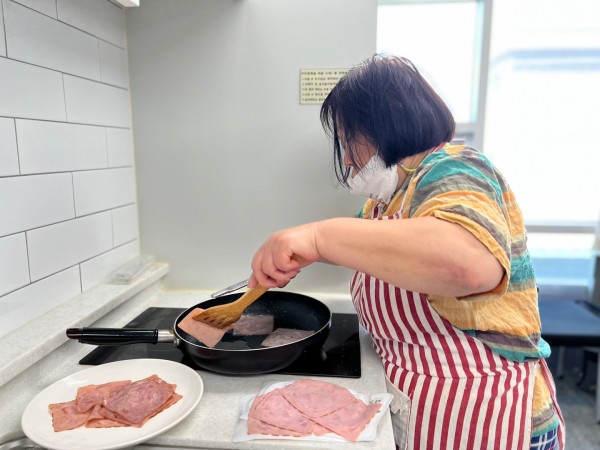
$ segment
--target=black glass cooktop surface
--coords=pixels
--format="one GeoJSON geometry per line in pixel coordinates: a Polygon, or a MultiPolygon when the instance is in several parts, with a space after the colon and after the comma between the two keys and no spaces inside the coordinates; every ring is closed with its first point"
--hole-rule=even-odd
{"type": "MultiPolygon", "coordinates": [[[[321,351],[307,350],[298,359],[289,366],[273,373],[302,375],[359,378],[361,374],[361,364],[358,320],[355,314],[332,313],[332,324],[329,335],[321,351]]],[[[183,363],[197,370],[206,370],[196,367],[188,356],[172,343],[159,343],[154,345],[150,344],[134,344],[118,346],[100,346],[80,360],[79,364],[90,365],[95,365],[122,360],[146,358],[157,359],[164,359],[183,363]]],[[[124,327],[129,328],[172,329],[176,319],[185,308],[163,308],[153,307],[147,309],[124,327]]]]}

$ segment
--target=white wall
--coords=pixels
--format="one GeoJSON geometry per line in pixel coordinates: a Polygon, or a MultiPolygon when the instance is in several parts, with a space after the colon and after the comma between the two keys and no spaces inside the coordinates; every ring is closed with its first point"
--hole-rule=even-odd
{"type": "Polygon", "coordinates": [[[123,263],[139,253],[135,178],[133,156],[124,10],[105,0],[1,0],[0,5],[0,177],[0,334],[4,334],[100,282],[123,263]]]}
{"type": "MultiPolygon", "coordinates": [[[[309,221],[356,214],[362,202],[338,188],[333,172],[331,146],[320,126],[318,105],[299,105],[299,71],[303,68],[344,68],[358,63],[375,53],[377,0],[143,0],[140,7],[126,11],[140,219],[140,237],[143,253],[153,254],[171,265],[166,284],[176,288],[221,288],[249,276],[251,257],[264,238],[278,229],[309,221]]],[[[317,263],[304,271],[287,288],[292,290],[348,292],[349,271],[317,263]]]]}

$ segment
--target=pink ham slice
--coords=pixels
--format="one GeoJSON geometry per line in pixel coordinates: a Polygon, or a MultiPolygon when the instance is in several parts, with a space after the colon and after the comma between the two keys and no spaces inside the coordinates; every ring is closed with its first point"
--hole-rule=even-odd
{"type": "Polygon", "coordinates": [[[254,417],[255,412],[257,405],[265,398],[265,394],[261,396],[257,396],[251,406],[251,408],[248,414],[248,434],[258,434],[278,436],[291,436],[298,437],[304,434],[284,429],[267,423],[254,417]]]}
{"type": "Polygon", "coordinates": [[[356,441],[362,432],[371,420],[377,413],[382,406],[379,404],[367,404],[356,398],[355,401],[332,413],[325,416],[311,418],[317,423],[350,441],[356,441]]]}
{"type": "Polygon", "coordinates": [[[103,407],[97,407],[88,420],[85,426],[88,428],[106,428],[132,426],[135,427],[141,427],[150,419],[179,401],[183,396],[174,392],[163,406],[162,406],[154,412],[147,416],[140,423],[132,423],[109,410],[103,407]]]}
{"type": "Polygon", "coordinates": [[[156,375],[153,375],[149,377],[135,382],[121,389],[112,396],[106,403],[105,408],[131,424],[138,424],[161,408],[174,392],[174,385],[165,382],[156,375]]]}
{"type": "Polygon", "coordinates": [[[335,384],[308,379],[297,381],[281,389],[281,395],[298,410],[309,417],[317,417],[329,414],[339,409],[356,400],[356,397],[347,389],[335,384]]]}
{"type": "Polygon", "coordinates": [[[165,403],[154,412],[152,413],[144,419],[143,423],[144,423],[151,418],[178,402],[183,396],[179,394],[174,392],[165,403]]]}
{"type": "Polygon", "coordinates": [[[299,437],[304,435],[290,430],[287,430],[271,425],[253,417],[248,417],[248,434],[257,434],[277,436],[286,436],[299,437]]]}
{"type": "Polygon", "coordinates": [[[79,412],[89,411],[92,408],[97,405],[103,405],[109,398],[111,394],[125,386],[131,384],[131,380],[125,380],[121,381],[117,381],[98,385],[91,385],[80,387],[77,392],[77,396],[76,400],[77,404],[77,408],[79,412]]]}
{"type": "Polygon", "coordinates": [[[233,335],[246,335],[250,336],[255,335],[267,335],[273,332],[274,326],[274,315],[253,315],[250,314],[246,315],[242,315],[238,321],[233,324],[233,335]]]}
{"type": "Polygon", "coordinates": [[[264,395],[264,398],[258,403],[251,416],[252,417],[272,426],[297,433],[301,435],[311,435],[315,423],[294,408],[289,403],[281,394],[278,388],[264,395]]]}
{"type": "Polygon", "coordinates": [[[121,424],[125,426],[136,427],[140,428],[143,424],[143,420],[138,423],[133,422],[122,417],[118,414],[102,406],[98,411],[101,417],[111,422],[102,422],[105,423],[116,422],[121,424]]]}
{"type": "Polygon", "coordinates": [[[69,430],[77,428],[85,424],[90,416],[92,412],[91,410],[86,412],[79,412],[76,405],[76,399],[68,402],[53,404],[49,404],[49,409],[52,415],[52,423],[54,431],[57,432],[69,430]]]}
{"type": "Polygon", "coordinates": [[[183,397],[175,391],[177,386],[166,382],[155,374],[133,383],[129,380],[118,381],[97,385],[84,386],[78,389],[77,398],[69,402],[48,405],[52,418],[54,431],[64,431],[84,426],[88,428],[105,428],[131,426],[140,427],[150,419],[179,401],[183,397]],[[87,410],[79,411],[87,406],[87,410]]]}
{"type": "Polygon", "coordinates": [[[346,388],[330,383],[306,379],[297,381],[283,388],[274,390],[262,396],[257,396],[252,405],[248,415],[248,434],[261,434],[279,436],[298,436],[321,435],[329,433],[335,433],[349,441],[356,441],[362,432],[381,408],[381,404],[366,404],[355,396],[346,388]]]}
{"type": "Polygon", "coordinates": [[[85,426],[87,428],[110,428],[123,427],[127,427],[128,425],[123,423],[108,419],[94,419],[87,422],[85,426]]]}
{"type": "Polygon", "coordinates": [[[261,344],[261,346],[266,347],[273,347],[288,344],[294,342],[312,335],[315,331],[306,330],[302,330],[282,328],[278,328],[265,339],[261,344]]]}
{"type": "Polygon", "coordinates": [[[233,324],[222,329],[216,328],[193,319],[194,316],[204,311],[202,308],[196,308],[178,323],[179,328],[186,332],[188,334],[204,344],[208,347],[212,348],[220,341],[226,332],[233,328],[233,324]]]}
{"type": "Polygon", "coordinates": [[[95,406],[86,424],[85,423],[86,428],[104,428],[123,427],[128,426],[128,424],[114,420],[108,419],[101,413],[106,409],[102,406],[95,406]]]}
{"type": "MultiPolygon", "coordinates": [[[[256,418],[255,415],[256,408],[260,402],[264,399],[266,395],[261,396],[257,396],[254,402],[252,403],[251,408],[248,414],[248,434],[258,434],[278,436],[290,436],[295,437],[306,436],[307,434],[278,427],[262,421],[256,418]]],[[[312,423],[312,434],[320,436],[331,432],[330,430],[323,427],[316,423],[312,423]]]]}

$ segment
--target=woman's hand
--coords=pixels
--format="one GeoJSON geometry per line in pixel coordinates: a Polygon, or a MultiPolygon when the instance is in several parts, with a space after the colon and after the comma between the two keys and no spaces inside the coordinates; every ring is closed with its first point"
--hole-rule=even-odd
{"type": "Polygon", "coordinates": [[[269,288],[286,286],[300,271],[300,269],[320,259],[316,243],[315,225],[310,223],[305,225],[279,231],[270,236],[259,249],[253,258],[252,267],[253,272],[248,283],[249,288],[258,284],[269,288]]]}

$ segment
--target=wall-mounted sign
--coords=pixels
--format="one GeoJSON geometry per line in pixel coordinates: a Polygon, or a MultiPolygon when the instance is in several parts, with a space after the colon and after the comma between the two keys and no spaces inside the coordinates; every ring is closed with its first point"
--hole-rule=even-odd
{"type": "Polygon", "coordinates": [[[332,89],[337,83],[350,69],[300,69],[300,104],[321,104],[332,89]]]}

